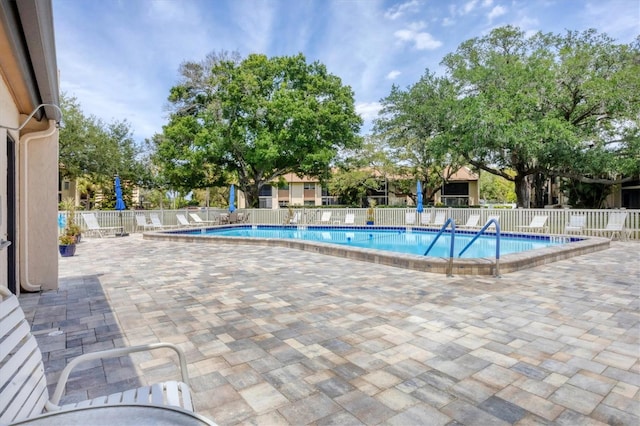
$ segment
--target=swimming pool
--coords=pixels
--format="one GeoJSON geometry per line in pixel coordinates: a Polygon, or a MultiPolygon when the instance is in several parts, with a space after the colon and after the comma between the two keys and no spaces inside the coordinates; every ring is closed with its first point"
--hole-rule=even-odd
{"type": "MultiPolygon", "coordinates": [[[[203,231],[184,231],[188,233],[198,232],[202,235],[232,237],[289,239],[322,242],[362,248],[418,255],[423,255],[438,233],[431,230],[416,230],[396,227],[388,228],[363,228],[315,226],[253,226],[226,228],[210,228],[203,231]]],[[[454,240],[454,257],[473,258],[495,257],[496,251],[496,239],[495,234],[483,235],[470,246],[462,256],[457,256],[459,252],[466,247],[476,233],[457,231],[454,240]]],[[[500,252],[503,255],[559,245],[568,242],[563,240],[546,236],[506,236],[501,237],[500,252]]],[[[444,233],[429,252],[429,256],[440,257],[448,257],[450,250],[450,233],[444,233]]]]}
{"type": "MultiPolygon", "coordinates": [[[[424,252],[438,229],[418,227],[347,226],[237,225],[226,225],[213,227],[150,232],[143,233],[143,238],[197,243],[277,246],[309,251],[325,255],[331,255],[427,272],[475,275],[497,275],[495,252],[495,235],[476,241],[462,257],[457,257],[460,251],[473,236],[476,231],[456,230],[455,237],[454,260],[449,259],[449,236],[443,235],[426,257],[424,252]],[[393,251],[383,248],[393,246],[393,251]]],[[[499,273],[507,273],[608,248],[610,243],[609,239],[523,234],[501,233],[499,273]]]]}

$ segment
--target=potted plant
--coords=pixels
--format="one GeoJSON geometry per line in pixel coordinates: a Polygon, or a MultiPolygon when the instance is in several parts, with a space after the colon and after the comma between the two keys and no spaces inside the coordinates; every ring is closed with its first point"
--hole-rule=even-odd
{"type": "Polygon", "coordinates": [[[81,229],[79,225],[75,222],[75,201],[71,198],[67,198],[61,202],[61,209],[67,211],[66,223],[63,234],[75,237],[75,243],[79,243],[81,239],[81,229]]]}
{"type": "Polygon", "coordinates": [[[370,200],[369,205],[367,212],[366,224],[372,226],[370,225],[374,225],[375,219],[375,211],[374,209],[376,204],[375,200],[370,200]]]}
{"type": "Polygon", "coordinates": [[[69,257],[75,255],[76,244],[76,240],[75,236],[64,233],[59,238],[59,252],[62,257],[69,257]]]}

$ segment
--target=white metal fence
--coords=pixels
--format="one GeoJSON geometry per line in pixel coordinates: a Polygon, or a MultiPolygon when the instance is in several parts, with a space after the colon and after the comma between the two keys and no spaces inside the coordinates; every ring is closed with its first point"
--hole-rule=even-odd
{"type": "MultiPolygon", "coordinates": [[[[519,226],[528,226],[535,215],[548,215],[547,225],[549,234],[564,235],[564,229],[572,215],[585,215],[587,224],[582,235],[601,235],[588,230],[605,228],[610,212],[621,211],[628,213],[625,224],[630,239],[640,240],[640,210],[548,209],[500,209],[478,208],[430,208],[425,210],[435,216],[435,212],[445,212],[446,216],[455,219],[456,224],[464,224],[472,213],[480,215],[479,224],[483,224],[489,216],[499,216],[501,229],[505,232],[517,232],[519,226]]],[[[123,225],[126,232],[143,232],[136,225],[135,214],[143,214],[148,218],[151,213],[157,213],[164,225],[178,225],[176,214],[198,213],[203,220],[213,220],[222,213],[228,212],[224,209],[201,209],[159,210],[93,211],[102,227],[110,227],[123,225]]],[[[345,224],[345,214],[351,213],[355,215],[355,225],[366,225],[367,208],[293,208],[294,213],[298,213],[297,225],[320,224],[322,212],[331,212],[330,224],[345,224]]],[[[238,209],[249,214],[248,224],[283,224],[289,217],[289,210],[284,209],[238,209]]],[[[415,209],[407,208],[375,208],[375,225],[388,226],[402,226],[406,224],[406,213],[415,213],[415,209]]],[[[84,231],[87,227],[81,216],[82,211],[76,211],[76,221],[84,231]]],[[[416,214],[415,224],[420,224],[420,218],[416,214]]],[[[59,213],[66,219],[66,212],[59,213]]]]}

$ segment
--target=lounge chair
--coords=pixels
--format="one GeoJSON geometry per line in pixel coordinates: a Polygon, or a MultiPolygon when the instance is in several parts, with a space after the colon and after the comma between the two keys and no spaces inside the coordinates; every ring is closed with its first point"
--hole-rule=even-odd
{"type": "Polygon", "coordinates": [[[165,225],[161,222],[160,218],[157,213],[152,213],[150,214],[150,218],[152,225],[156,228],[160,229],[167,228],[173,228],[176,226],[172,225],[165,225]]]}
{"type": "Polygon", "coordinates": [[[189,222],[185,215],[183,214],[177,213],[179,214],[176,214],[177,221],[179,226],[187,227],[191,227],[195,225],[195,224],[189,222]]]}
{"type": "Polygon", "coordinates": [[[444,212],[436,212],[435,218],[433,220],[429,225],[435,226],[439,226],[439,227],[443,226],[446,220],[446,213],[444,212]]]}
{"type": "Polygon", "coordinates": [[[237,218],[238,223],[246,223],[248,222],[250,213],[248,212],[239,212],[237,218]]]}
{"type": "Polygon", "coordinates": [[[137,214],[135,215],[136,223],[136,227],[138,230],[141,229],[145,231],[148,229],[154,229],[157,227],[156,226],[152,224],[147,222],[146,216],[143,214],[137,214]]]}
{"type": "Polygon", "coordinates": [[[189,213],[189,215],[194,223],[201,226],[214,225],[219,223],[219,220],[215,219],[216,220],[204,220],[196,213],[189,213]]]}
{"type": "Polygon", "coordinates": [[[593,233],[602,234],[606,237],[608,233],[611,240],[616,236],[620,239],[626,239],[628,231],[625,230],[625,223],[628,212],[613,212],[609,214],[607,223],[605,227],[600,229],[588,228],[584,230],[593,233]]]}
{"type": "Polygon", "coordinates": [[[527,231],[527,230],[532,231],[545,231],[549,230],[546,224],[548,217],[549,216],[543,215],[538,215],[534,217],[529,225],[524,225],[518,226],[519,229],[527,231]]]}
{"type": "Polygon", "coordinates": [[[570,233],[582,233],[586,224],[586,216],[582,215],[571,215],[569,222],[565,227],[565,233],[569,234],[570,233]]]}
{"type": "Polygon", "coordinates": [[[350,225],[356,224],[355,223],[355,214],[351,213],[346,213],[344,223],[350,225]]]}
{"type": "Polygon", "coordinates": [[[429,212],[424,212],[420,214],[420,224],[423,225],[429,225],[429,224],[431,221],[431,213],[429,212]]]}
{"type": "Polygon", "coordinates": [[[407,212],[405,215],[405,224],[408,225],[415,225],[416,221],[416,212],[407,212]]]}
{"type": "Polygon", "coordinates": [[[104,227],[100,226],[96,217],[94,213],[81,213],[82,216],[87,226],[87,233],[96,233],[102,238],[105,234],[112,233],[114,234],[118,232],[123,233],[123,228],[118,226],[114,227],[104,227]]]}
{"type": "Polygon", "coordinates": [[[154,343],[132,347],[112,349],[80,355],[67,364],[60,375],[55,389],[50,399],[47,384],[41,351],[15,295],[11,294],[6,288],[0,287],[0,369],[0,424],[8,424],[34,417],[49,411],[56,411],[82,407],[127,404],[153,404],[174,406],[194,412],[185,355],[180,348],[170,343],[154,343]],[[167,348],[177,352],[182,381],[169,381],[118,393],[114,392],[107,396],[61,406],[58,405],[63,394],[71,371],[80,363],[126,356],[132,353],[167,348]]]}
{"type": "Polygon", "coordinates": [[[332,213],[331,211],[325,211],[324,213],[323,211],[319,222],[321,224],[327,224],[331,223],[331,219],[332,213]]]}
{"type": "Polygon", "coordinates": [[[477,228],[480,219],[480,215],[478,214],[474,214],[470,215],[465,224],[458,225],[455,227],[460,228],[477,228]]]}
{"type": "Polygon", "coordinates": [[[300,218],[300,214],[299,212],[295,212],[293,216],[291,217],[286,218],[285,224],[297,224],[300,218]],[[287,220],[288,218],[288,222],[287,220]]]}

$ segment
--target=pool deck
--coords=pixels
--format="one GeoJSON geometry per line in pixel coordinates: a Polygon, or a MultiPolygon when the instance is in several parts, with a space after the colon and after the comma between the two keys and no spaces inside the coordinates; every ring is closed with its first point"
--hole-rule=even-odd
{"type": "MultiPolygon", "coordinates": [[[[610,249],[503,275],[499,278],[483,276],[447,276],[278,247],[200,244],[143,239],[139,234],[123,238],[83,239],[73,257],[60,259],[60,288],[56,291],[20,295],[20,301],[40,343],[49,383],[53,386],[65,363],[82,352],[160,341],[174,342],[186,351],[197,411],[223,425],[337,424],[344,425],[478,425],[588,424],[635,425],[640,424],[640,242],[612,242],[610,249]]],[[[70,380],[64,401],[79,400],[177,376],[175,364],[167,352],[89,364],[70,380]]]]}

